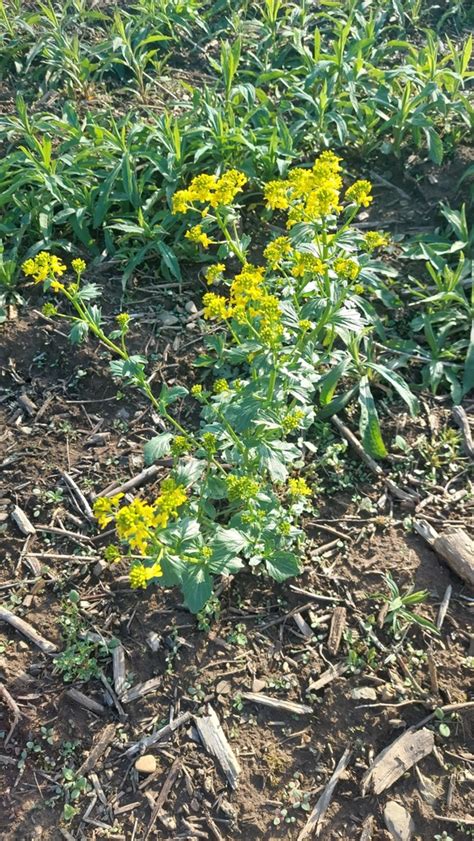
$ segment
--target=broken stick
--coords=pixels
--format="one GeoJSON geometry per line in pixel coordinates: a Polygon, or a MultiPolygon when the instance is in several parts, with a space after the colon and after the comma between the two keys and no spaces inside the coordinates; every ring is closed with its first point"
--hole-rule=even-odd
{"type": "Polygon", "coordinates": [[[338,781],[349,763],[352,752],[348,747],[344,752],[324,790],[313,809],[305,826],[299,835],[297,841],[304,841],[314,835],[318,837],[322,827],[322,821],[332,799],[333,794],[338,781]]]}
{"type": "Polygon", "coordinates": [[[21,715],[18,705],[12,697],[4,685],[5,684],[0,683],[0,696],[4,701],[11,711],[13,715],[13,721],[10,727],[10,729],[4,741],[4,746],[6,747],[20,719],[21,715]]]}
{"type": "Polygon", "coordinates": [[[212,707],[208,704],[208,715],[204,716],[196,717],[195,721],[198,732],[202,742],[208,753],[217,759],[230,785],[234,790],[237,786],[238,780],[241,770],[239,763],[223,731],[218,718],[212,707]]]}
{"type": "Polygon", "coordinates": [[[283,711],[299,715],[313,713],[313,707],[289,701],[282,700],[260,693],[244,692],[239,694],[242,699],[274,709],[283,711]]]}
{"type": "Polygon", "coordinates": [[[27,622],[14,614],[6,608],[0,607],[0,620],[5,621],[25,636],[46,654],[55,654],[58,650],[57,646],[43,637],[27,622]]]}

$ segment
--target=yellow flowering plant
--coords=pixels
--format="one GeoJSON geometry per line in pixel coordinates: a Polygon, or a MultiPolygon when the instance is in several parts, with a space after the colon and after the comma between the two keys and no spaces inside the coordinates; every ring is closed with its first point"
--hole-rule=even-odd
{"type": "Polygon", "coordinates": [[[99,308],[90,302],[99,294],[94,285],[83,281],[84,266],[74,266],[75,280],[67,284],[63,264],[55,258],[27,261],[25,272],[66,298],[76,314],[57,313],[71,320],[73,341],[92,333],[111,354],[112,375],[141,390],[169,427],[145,445],[146,464],[171,457],[172,466],[154,500],[112,496],[96,500],[95,512],[101,528],[114,523],[123,553],[131,557],[130,581],[133,588],[144,588],[150,583],[181,588],[187,608],[198,612],[212,594],[214,576],[234,574],[246,564],[257,574],[265,572],[280,582],[300,571],[303,539],[300,518],[311,507],[313,490],[301,474],[306,452],[317,448],[310,435],[315,417],[324,417],[358,398],[362,441],[373,456],[383,456],[385,452],[372,390],[374,382],[384,378],[415,412],[416,402],[397,370],[397,357],[384,349],[384,320],[377,309],[392,300],[373,252],[387,243],[384,233],[361,234],[352,224],[359,210],[372,202],[371,183],[361,179],[344,190],[340,158],[324,151],[312,167],[291,169],[286,179],[270,182],[263,190],[268,213],[277,211],[286,228],[267,244],[258,265],[248,259],[249,237],[237,235],[239,221],[237,204],[247,178],[233,170],[220,176],[202,174],[174,195],[173,208],[176,214],[185,214],[190,223],[188,238],[199,247],[215,247],[218,259],[205,273],[208,289],[203,296],[203,319],[215,328],[206,337],[207,350],[194,361],[197,368],[211,368],[212,378],[192,387],[163,385],[158,395],[154,393],[145,372],[146,358],[128,353],[126,338],[131,325],[127,313],[117,316],[117,330],[105,333],[99,308]],[[186,429],[170,409],[180,399],[197,400],[201,413],[197,429],[186,429]],[[240,267],[231,271],[226,259],[231,255],[240,261],[240,267]]]}

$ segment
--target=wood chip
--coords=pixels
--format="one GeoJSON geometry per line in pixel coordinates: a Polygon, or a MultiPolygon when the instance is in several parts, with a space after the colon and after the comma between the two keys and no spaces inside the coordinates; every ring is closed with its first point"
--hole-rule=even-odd
{"type": "Polygon", "coordinates": [[[180,727],[186,724],[191,720],[192,716],[191,712],[184,712],[171,722],[168,724],[157,730],[149,736],[144,738],[128,747],[125,752],[125,756],[130,756],[141,751],[144,751],[157,742],[167,738],[169,736],[180,727]]]}
{"type": "Polygon", "coordinates": [[[372,841],[375,825],[375,819],[373,815],[368,815],[364,821],[362,827],[362,831],[360,837],[360,841],[372,841]]]}
{"type": "Polygon", "coordinates": [[[452,593],[452,586],[448,585],[444,594],[442,601],[440,605],[436,622],[436,626],[440,631],[447,613],[452,593]]]}
{"type": "Polygon", "coordinates": [[[242,699],[258,704],[269,707],[276,710],[281,710],[298,715],[309,714],[313,712],[313,708],[311,706],[283,700],[266,695],[262,693],[244,692],[239,694],[242,699]]]}
{"type": "Polygon", "coordinates": [[[123,703],[129,703],[142,697],[158,688],[162,682],[162,678],[161,676],[153,678],[145,682],[137,684],[123,693],[120,699],[123,703]]]}
{"type": "Polygon", "coordinates": [[[83,776],[93,769],[99,760],[115,737],[116,725],[112,723],[106,726],[99,736],[98,740],[90,752],[88,756],[77,771],[77,777],[83,776]]]}
{"type": "Polygon", "coordinates": [[[0,610],[0,621],[3,620],[20,632],[25,636],[46,654],[55,654],[58,650],[57,646],[43,637],[27,622],[14,614],[6,608],[1,607],[0,610]]]}
{"type": "Polygon", "coordinates": [[[408,730],[381,752],[377,756],[363,779],[362,792],[364,796],[370,790],[378,795],[391,786],[416,763],[431,753],[434,747],[434,733],[425,728],[417,731],[408,730]]]}
{"type": "Polygon", "coordinates": [[[87,518],[91,522],[95,522],[95,518],[91,506],[75,481],[69,474],[64,471],[60,471],[60,474],[71,491],[79,506],[82,510],[87,518]]]}
{"type": "Polygon", "coordinates": [[[339,649],[346,623],[346,607],[339,606],[334,609],[332,618],[328,640],[328,649],[332,655],[336,655],[339,649]]]}
{"type": "Polygon", "coordinates": [[[163,812],[163,806],[167,799],[181,770],[182,762],[182,758],[177,758],[174,762],[159,794],[148,825],[143,838],[144,841],[148,838],[159,815],[163,812]]]}
{"type": "Polygon", "coordinates": [[[4,740],[4,746],[6,747],[21,717],[21,714],[18,705],[2,682],[0,684],[0,697],[9,708],[13,715],[13,720],[8,733],[4,740]]]}
{"type": "Polygon", "coordinates": [[[209,704],[208,709],[208,715],[204,716],[196,717],[195,721],[198,732],[206,751],[216,759],[220,765],[230,785],[234,790],[237,786],[238,780],[241,770],[239,763],[223,731],[218,718],[213,708],[209,704]]]}
{"type": "Polygon", "coordinates": [[[30,417],[35,415],[37,408],[36,404],[24,393],[17,397],[17,401],[19,405],[23,408],[30,417]]]}
{"type": "Polygon", "coordinates": [[[119,644],[113,648],[112,652],[113,674],[115,691],[119,699],[121,699],[126,690],[126,677],[125,654],[124,647],[120,644],[119,644]]]}
{"type": "Polygon", "coordinates": [[[318,679],[310,683],[308,687],[308,691],[316,691],[327,685],[335,679],[341,676],[348,671],[349,667],[348,663],[339,663],[334,666],[330,666],[330,668],[323,672],[318,679]]]}
{"type": "Polygon", "coordinates": [[[440,534],[427,522],[423,520],[414,520],[413,525],[418,534],[420,534],[457,575],[467,583],[474,587],[474,542],[463,529],[457,529],[440,534]]]}
{"type": "Polygon", "coordinates": [[[308,624],[303,617],[299,611],[292,616],[297,626],[299,631],[303,634],[304,637],[308,639],[313,636],[313,632],[311,628],[308,624]]]}
{"type": "Polygon", "coordinates": [[[455,421],[462,433],[464,441],[464,449],[469,456],[474,457],[474,444],[472,435],[467,415],[463,407],[458,405],[453,408],[452,413],[455,421]]]}
{"type": "Polygon", "coordinates": [[[331,802],[335,788],[339,779],[344,772],[348,765],[351,757],[351,751],[348,747],[344,752],[335,769],[311,813],[305,826],[298,836],[297,841],[304,841],[314,834],[317,838],[320,833],[324,816],[331,802]]]}
{"type": "Polygon", "coordinates": [[[75,688],[71,688],[66,693],[66,697],[83,707],[96,714],[101,715],[106,714],[106,708],[101,704],[75,688]]]}
{"type": "Polygon", "coordinates": [[[24,511],[18,506],[15,506],[11,513],[11,517],[14,522],[23,535],[27,535],[25,536],[36,534],[36,530],[24,511]]]}

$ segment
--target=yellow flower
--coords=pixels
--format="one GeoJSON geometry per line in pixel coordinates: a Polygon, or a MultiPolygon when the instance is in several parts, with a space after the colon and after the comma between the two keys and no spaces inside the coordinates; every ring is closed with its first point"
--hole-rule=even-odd
{"type": "Polygon", "coordinates": [[[196,225],[190,229],[186,232],[185,237],[195,244],[201,244],[204,248],[208,248],[212,244],[212,240],[208,236],[202,229],[202,225],[196,225]]]}
{"type": "Polygon", "coordinates": [[[154,503],[156,525],[163,528],[167,525],[169,518],[177,516],[178,510],[187,500],[187,495],[184,486],[177,484],[173,478],[167,478],[161,484],[161,493],[154,503]]]}
{"type": "Polygon", "coordinates": [[[55,292],[65,291],[65,286],[60,281],[56,280],[52,280],[50,286],[50,288],[55,292]]]}
{"type": "Polygon", "coordinates": [[[35,283],[39,283],[49,279],[61,276],[68,269],[56,255],[50,255],[48,252],[42,251],[34,258],[26,260],[21,267],[26,276],[32,276],[35,283]]]}
{"type": "Polygon", "coordinates": [[[225,173],[218,181],[214,192],[210,198],[210,203],[212,207],[227,206],[231,204],[238,193],[242,192],[242,188],[247,182],[247,178],[242,172],[232,169],[225,173]]]}
{"type": "Polygon", "coordinates": [[[279,209],[285,210],[289,207],[288,194],[288,189],[289,185],[287,181],[280,181],[274,180],[266,183],[264,190],[264,196],[266,200],[267,207],[274,210],[279,209]]]}
{"type": "Polygon", "coordinates": [[[299,328],[305,332],[311,330],[312,326],[312,324],[310,320],[306,319],[303,319],[299,321],[299,328]]]}
{"type": "Polygon", "coordinates": [[[211,285],[219,280],[221,280],[223,272],[225,271],[225,264],[221,263],[216,264],[212,265],[206,270],[205,275],[206,280],[209,286],[211,285]]]}
{"type": "Polygon", "coordinates": [[[291,273],[293,277],[302,277],[307,272],[320,275],[324,274],[325,267],[321,259],[308,252],[295,252],[294,259],[294,264],[291,269],[291,273]]]}
{"type": "Polygon", "coordinates": [[[230,316],[230,312],[226,298],[213,293],[207,293],[203,296],[204,314],[204,319],[209,320],[215,319],[224,320],[230,316]]]}
{"type": "Polygon", "coordinates": [[[290,478],[288,482],[288,487],[290,496],[295,497],[301,497],[312,496],[312,490],[307,484],[304,478],[290,478]]]}
{"type": "Polygon", "coordinates": [[[132,567],[129,574],[130,585],[132,589],[145,588],[150,580],[156,577],[161,577],[163,573],[159,562],[155,562],[152,566],[147,567],[142,563],[135,563],[132,567]]]}
{"type": "Polygon", "coordinates": [[[115,510],[120,500],[124,497],[124,493],[119,493],[111,497],[100,497],[95,500],[93,507],[93,511],[100,528],[104,529],[106,525],[112,521],[115,515],[115,510]]]}
{"type": "Polygon", "coordinates": [[[203,386],[200,384],[195,384],[191,389],[191,393],[195,398],[199,398],[202,395],[203,391],[203,386]]]}
{"type": "Polygon", "coordinates": [[[226,379],[222,378],[215,381],[213,388],[214,394],[220,394],[229,391],[229,385],[226,379]]]}
{"type": "Polygon", "coordinates": [[[83,259],[79,258],[77,258],[72,260],[71,265],[73,270],[79,275],[83,273],[85,271],[86,267],[86,263],[83,259]]]}
{"type": "Polygon", "coordinates": [[[45,316],[50,317],[54,317],[58,312],[57,307],[50,303],[45,303],[42,308],[42,312],[45,316]]]}
{"type": "Polygon", "coordinates": [[[390,241],[390,237],[386,234],[375,231],[367,231],[364,237],[364,249],[370,252],[376,249],[387,245],[390,241]]]}
{"type": "Polygon", "coordinates": [[[304,412],[300,410],[293,410],[292,412],[288,413],[282,422],[283,431],[288,434],[299,428],[301,421],[304,417],[304,412]]]}
{"type": "Polygon", "coordinates": [[[360,272],[360,267],[357,262],[349,258],[337,258],[334,262],[334,269],[339,276],[343,278],[351,281],[356,279],[360,272]]]}
{"type": "Polygon", "coordinates": [[[291,243],[288,237],[282,236],[277,238],[268,244],[264,251],[264,255],[271,269],[276,269],[279,265],[291,252],[291,243]]]}
{"type": "MultiPolygon", "coordinates": [[[[172,202],[172,213],[183,213],[193,206],[194,202],[207,204],[214,208],[226,205],[230,205],[238,193],[240,193],[247,180],[245,174],[233,169],[225,173],[218,179],[216,175],[202,173],[194,178],[187,189],[178,191],[174,194],[172,202]]],[[[207,213],[207,208],[202,211],[203,218],[207,213]]]]}
{"type": "Polygon", "coordinates": [[[192,197],[189,190],[183,189],[185,190],[180,190],[175,193],[172,198],[172,214],[184,213],[188,210],[191,205],[192,201],[192,197]]]}
{"type": "Polygon", "coordinates": [[[128,327],[130,319],[130,315],[128,313],[124,312],[122,313],[121,313],[116,316],[116,320],[119,327],[122,331],[125,331],[128,327]]]}
{"type": "Polygon", "coordinates": [[[366,180],[358,180],[348,188],[345,194],[346,200],[354,203],[360,206],[368,207],[373,200],[373,198],[370,194],[372,189],[372,185],[370,181],[366,180]]]}

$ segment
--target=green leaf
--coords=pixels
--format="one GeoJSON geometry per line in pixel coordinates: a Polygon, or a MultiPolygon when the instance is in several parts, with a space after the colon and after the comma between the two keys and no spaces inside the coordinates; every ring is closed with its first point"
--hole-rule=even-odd
{"type": "Polygon", "coordinates": [[[146,443],[144,447],[144,457],[145,465],[149,466],[170,452],[170,443],[173,437],[171,433],[162,433],[162,434],[155,436],[146,443]]]}
{"type": "Polygon", "coordinates": [[[325,406],[329,404],[332,399],[338,383],[350,366],[351,361],[349,357],[346,357],[331,369],[331,371],[322,378],[319,383],[320,391],[320,405],[325,406]]]}
{"type": "Polygon", "coordinates": [[[463,392],[466,396],[474,387],[474,320],[471,328],[469,344],[465,360],[463,380],[463,392]]]}
{"type": "Polygon", "coordinates": [[[411,391],[403,378],[391,369],[381,364],[373,363],[369,363],[370,367],[390,383],[407,405],[412,416],[415,416],[419,410],[419,405],[418,401],[411,391]]]}
{"type": "Polygon", "coordinates": [[[383,458],[388,454],[384,444],[380,428],[378,416],[372,394],[370,388],[368,379],[365,375],[360,381],[359,390],[359,401],[361,409],[360,414],[360,432],[364,449],[371,455],[376,458],[383,458]]]}
{"type": "Polygon", "coordinates": [[[218,527],[210,547],[213,551],[212,562],[229,559],[238,555],[248,544],[248,538],[244,533],[234,528],[227,529],[218,527]]]}
{"type": "Polygon", "coordinates": [[[265,565],[269,575],[278,582],[282,582],[288,578],[297,575],[302,571],[297,556],[290,552],[285,551],[276,552],[269,558],[265,558],[265,565]]]}
{"type": "Polygon", "coordinates": [[[170,388],[165,384],[163,384],[159,397],[160,407],[164,410],[170,405],[182,397],[186,396],[188,394],[188,390],[183,386],[174,386],[170,388]]]}
{"type": "Polygon", "coordinates": [[[188,564],[182,577],[182,588],[185,604],[192,613],[196,613],[200,611],[212,594],[212,578],[204,566],[196,564],[188,564]]]}
{"type": "Polygon", "coordinates": [[[207,463],[206,461],[193,458],[186,458],[188,459],[180,461],[174,475],[177,483],[189,487],[200,479],[206,467],[207,463]]]}
{"type": "Polygon", "coordinates": [[[440,136],[433,127],[425,128],[424,129],[427,141],[428,150],[428,154],[431,161],[438,165],[441,165],[444,155],[444,149],[442,140],[440,136]]]}

